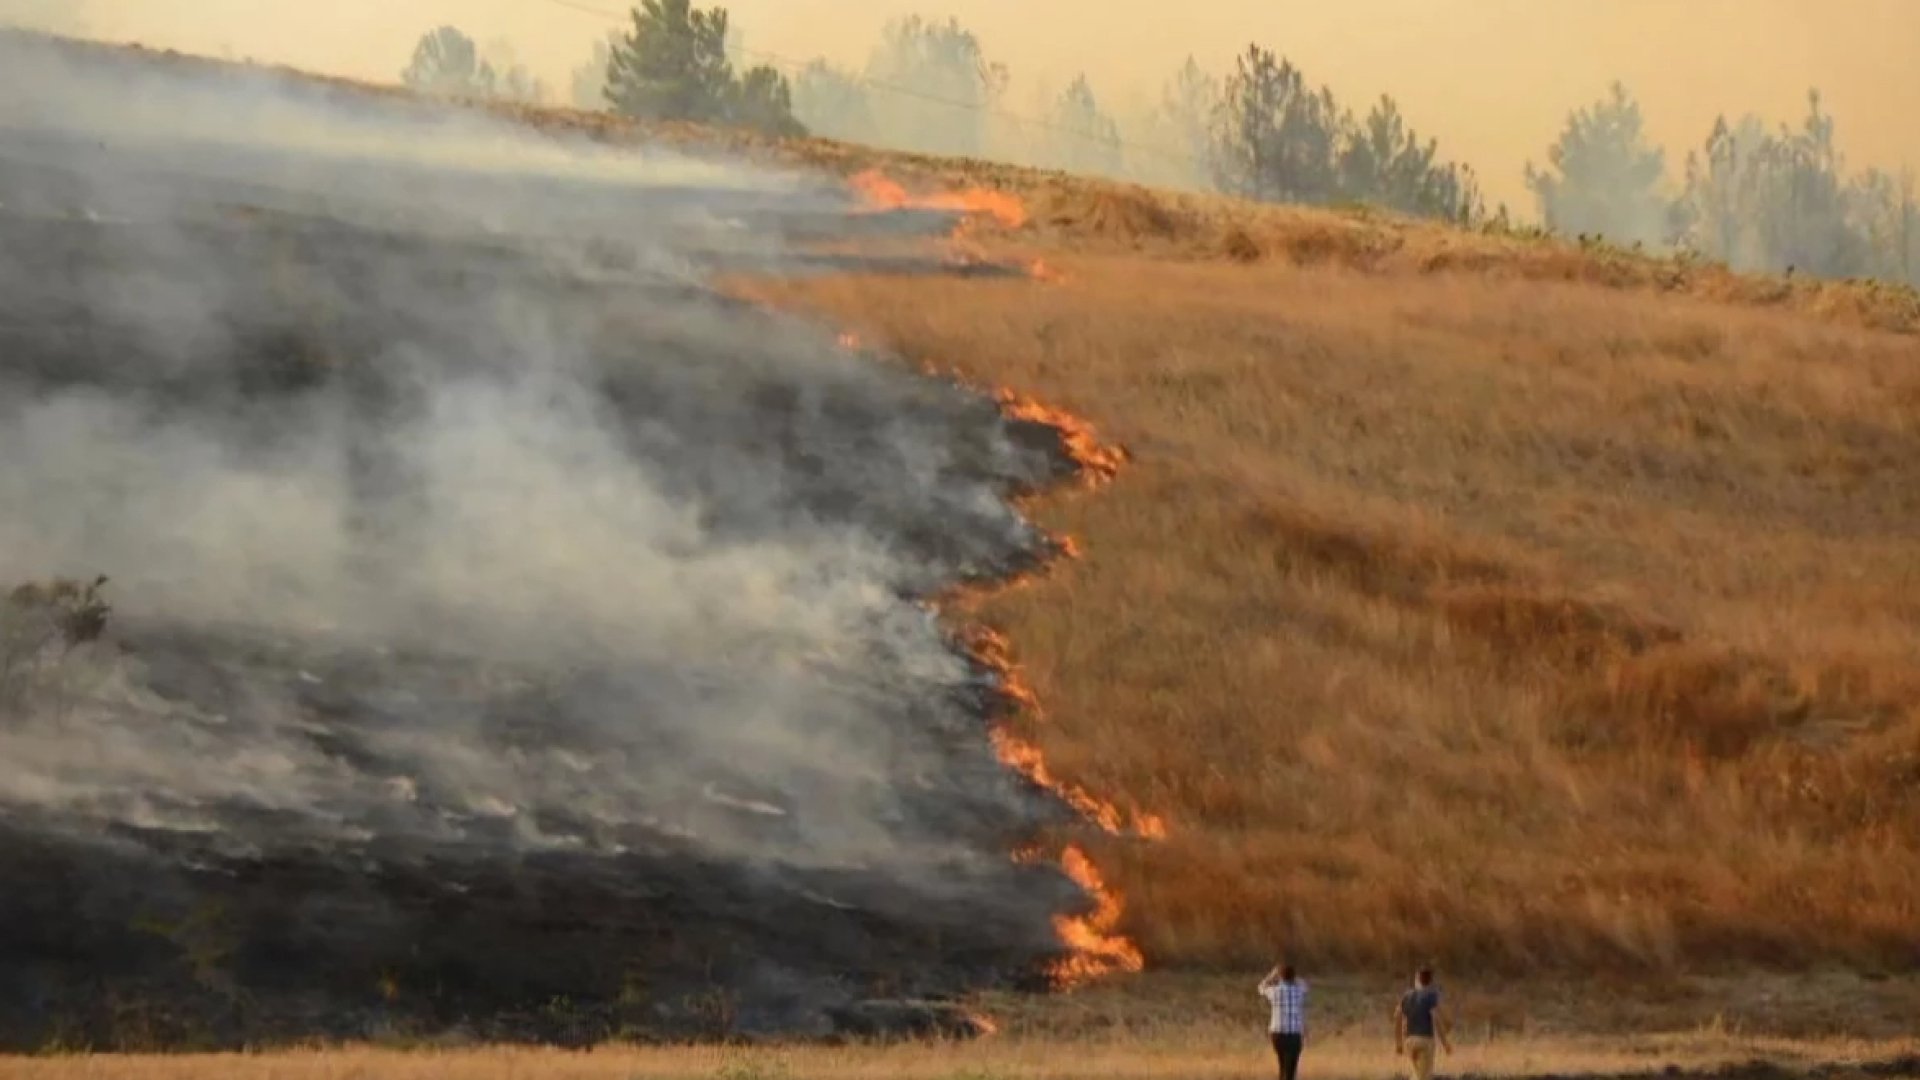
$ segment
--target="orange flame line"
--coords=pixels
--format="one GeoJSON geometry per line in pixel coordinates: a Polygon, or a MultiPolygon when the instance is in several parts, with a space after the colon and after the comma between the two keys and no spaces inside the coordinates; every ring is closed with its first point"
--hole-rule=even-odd
{"type": "MultiPolygon", "coordinates": [[[[876,169],[867,169],[849,178],[848,184],[872,212],[909,208],[955,211],[964,215],[947,236],[952,245],[947,257],[954,265],[965,267],[989,261],[987,255],[973,240],[981,223],[990,220],[1007,229],[1020,229],[1031,219],[1022,198],[1009,192],[977,187],[962,190],[921,194],[910,193],[903,185],[876,169]]],[[[1065,275],[1040,258],[1032,258],[1023,268],[1030,279],[1041,282],[1058,283],[1068,280],[1065,275]]]]}
{"type": "MultiPolygon", "coordinates": [[[[1055,915],[1052,926],[1069,955],[1049,966],[1045,974],[1055,989],[1065,989],[1111,973],[1140,971],[1145,963],[1138,946],[1116,931],[1125,906],[1119,893],[1107,885],[1083,849],[1069,844],[1060,854],[1061,869],[1094,901],[1094,910],[1086,915],[1055,915]]],[[[1059,798],[1086,821],[1110,835],[1160,839],[1168,835],[1165,819],[1136,809],[1129,818],[1118,806],[1052,774],[1040,746],[1012,732],[1000,718],[988,732],[996,757],[1009,768],[1059,798]]],[[[1002,387],[993,393],[997,404],[1007,418],[1043,424],[1057,431],[1064,449],[1077,465],[1084,483],[1094,487],[1115,476],[1128,457],[1123,449],[1103,443],[1089,422],[1002,387]]],[[[996,676],[1000,691],[1017,710],[1041,716],[1040,700],[1022,676],[1006,636],[990,627],[973,622],[958,631],[959,643],[966,653],[996,676]]],[[[932,602],[937,608],[969,607],[989,590],[957,585],[932,602]]],[[[1043,847],[1032,843],[1009,853],[1015,863],[1032,864],[1045,858],[1043,847]]],[[[1073,537],[1056,535],[1050,537],[1058,554],[1072,559],[1081,553],[1073,537]]],[[[1036,570],[999,583],[990,591],[1001,592],[1032,581],[1040,573],[1036,570]]],[[[925,372],[966,385],[969,380],[924,361],[925,372]]],[[[842,348],[858,348],[860,338],[850,330],[839,337],[842,348]]],[[[876,202],[894,195],[878,183],[886,179],[875,174],[876,202]]]]}
{"type": "MultiPolygon", "coordinates": [[[[851,177],[847,183],[874,210],[919,209],[955,211],[974,216],[987,216],[1008,229],[1018,229],[1027,223],[1028,215],[1022,199],[1011,193],[976,187],[959,191],[918,194],[909,193],[903,185],[876,169],[867,169],[851,177]]],[[[964,231],[969,225],[964,220],[956,231],[964,231]]]]}
{"type": "Polygon", "coordinates": [[[1127,459],[1124,449],[1104,443],[1090,423],[1066,411],[1049,406],[1007,388],[1000,388],[994,392],[1003,414],[1013,419],[1045,424],[1059,432],[1064,449],[1080,468],[1089,485],[1097,486],[1113,478],[1127,459]]]}
{"type": "MultiPolygon", "coordinates": [[[[1070,844],[1060,855],[1061,869],[1093,899],[1094,911],[1083,915],[1056,915],[1053,920],[1054,932],[1069,954],[1049,965],[1044,973],[1051,987],[1061,991],[1108,974],[1141,970],[1145,961],[1137,946],[1116,930],[1124,909],[1121,894],[1107,885],[1083,850],[1070,844]]],[[[1038,745],[1014,733],[1003,723],[997,723],[988,733],[996,757],[1009,768],[1066,803],[1082,819],[1110,835],[1161,839],[1167,834],[1164,819],[1135,810],[1130,824],[1120,807],[1054,775],[1038,745]]],[[[989,627],[974,625],[962,632],[964,647],[978,662],[997,674],[1002,692],[1021,709],[1038,714],[1038,699],[1021,676],[1005,636],[989,627]]],[[[1034,843],[1017,849],[1010,856],[1016,863],[1033,864],[1044,858],[1043,848],[1034,843]]]]}
{"type": "Polygon", "coordinates": [[[1134,972],[1144,969],[1144,957],[1133,943],[1116,932],[1124,907],[1120,895],[1107,886],[1090,859],[1079,847],[1069,845],[1062,853],[1061,865],[1064,872],[1095,900],[1095,909],[1084,916],[1055,916],[1054,927],[1060,939],[1074,950],[1074,954],[1054,964],[1047,972],[1056,988],[1067,988],[1116,971],[1134,972]]]}

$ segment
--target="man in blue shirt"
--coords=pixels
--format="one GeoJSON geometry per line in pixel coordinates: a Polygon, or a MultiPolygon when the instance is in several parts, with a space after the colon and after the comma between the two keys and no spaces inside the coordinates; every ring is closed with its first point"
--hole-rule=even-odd
{"type": "Polygon", "coordinates": [[[1433,982],[1433,969],[1429,966],[1422,966],[1415,975],[1414,986],[1400,999],[1395,1012],[1395,1055],[1405,1054],[1411,1059],[1416,1080],[1432,1080],[1435,1057],[1435,1039],[1448,1054],[1452,1053],[1450,1038],[1451,1020],[1442,1007],[1440,990],[1433,982]]]}
{"type": "Polygon", "coordinates": [[[1271,1003],[1270,1039],[1278,1061],[1280,1080],[1295,1080],[1304,1043],[1307,984],[1297,978],[1293,965],[1283,963],[1275,967],[1259,984],[1259,993],[1271,1003]]]}

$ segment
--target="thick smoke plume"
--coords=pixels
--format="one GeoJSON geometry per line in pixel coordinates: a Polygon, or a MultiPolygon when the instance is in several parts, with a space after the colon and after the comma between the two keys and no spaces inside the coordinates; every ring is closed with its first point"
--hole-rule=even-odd
{"type": "Polygon", "coordinates": [[[715,266],[805,271],[802,237],[877,226],[834,191],[746,166],[564,143],[485,119],[311,85],[0,36],[0,583],[105,575],[114,612],[101,640],[8,658],[0,706],[0,1042],[215,1039],[460,1024],[505,1033],[861,1029],[890,1014],[868,999],[933,996],[1034,971],[1058,950],[1050,918],[1084,899],[1055,869],[1012,864],[1004,852],[1058,808],[998,765],[982,721],[996,691],[949,643],[921,599],[956,580],[1005,574],[1048,553],[1007,500],[1066,469],[1060,449],[972,394],[847,354],[829,332],[728,302],[699,283],[715,266]]]}

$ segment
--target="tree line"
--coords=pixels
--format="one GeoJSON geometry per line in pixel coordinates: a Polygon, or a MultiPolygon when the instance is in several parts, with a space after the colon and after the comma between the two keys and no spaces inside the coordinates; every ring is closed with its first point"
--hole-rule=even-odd
{"type": "Polygon", "coordinates": [[[1911,171],[1896,176],[1878,168],[1850,173],[1834,143],[1835,123],[1816,90],[1808,93],[1807,111],[1797,126],[1768,124],[1757,116],[1718,117],[1701,145],[1688,153],[1677,178],[1669,171],[1665,153],[1647,140],[1641,108],[1627,88],[1616,82],[1604,99],[1572,113],[1541,168],[1529,164],[1526,178],[1547,227],[1558,233],[1656,249],[1693,253],[1744,270],[1805,273],[1826,278],[1870,278],[1920,286],[1920,208],[1911,171]]]}
{"type": "MultiPolygon", "coordinates": [[[[724,7],[697,8],[691,0],[640,0],[624,29],[596,41],[592,57],[573,73],[568,95],[574,105],[650,119],[725,124],[781,135],[810,134],[922,153],[997,159],[1164,185],[1212,190],[1263,201],[1327,205],[1360,204],[1471,225],[1507,222],[1507,207],[1489,209],[1472,167],[1443,156],[1437,140],[1421,135],[1396,101],[1384,95],[1357,114],[1280,53],[1254,43],[1218,75],[1190,56],[1161,87],[1156,100],[1116,110],[1083,73],[1022,103],[1010,101],[1010,73],[959,20],[910,16],[887,23],[863,65],[843,67],[817,58],[789,76],[769,64],[750,64],[724,7]]],[[[1817,92],[1800,127],[1770,127],[1756,117],[1719,121],[1676,178],[1646,135],[1639,104],[1617,84],[1603,100],[1572,112],[1541,166],[1527,166],[1526,184],[1548,230],[1593,241],[1688,252],[1746,269],[1915,282],[1920,272],[1920,216],[1911,175],[1846,171],[1817,92]]],[[[404,81],[427,92],[482,98],[540,99],[547,91],[503,55],[487,56],[456,28],[444,27],[423,36],[404,81]]]]}

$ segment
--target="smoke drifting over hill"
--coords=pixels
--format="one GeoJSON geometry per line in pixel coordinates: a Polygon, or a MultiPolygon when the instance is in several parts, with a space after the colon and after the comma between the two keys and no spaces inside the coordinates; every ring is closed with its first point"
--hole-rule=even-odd
{"type": "Polygon", "coordinates": [[[1060,952],[1050,919],[1086,901],[1056,869],[1010,862],[1008,848],[1060,808],[1001,768],[983,726],[995,689],[948,641],[920,598],[959,579],[1007,574],[1050,552],[1007,499],[1072,469],[1046,431],[1008,422],[989,400],[847,354],[829,332],[730,303],[699,284],[715,266],[805,270],[809,256],[785,238],[883,224],[800,178],[646,151],[619,153],[541,139],[481,118],[258,77],[122,61],[26,37],[0,41],[0,583],[105,573],[116,612],[104,641],[9,656],[0,707],[0,1042],[35,1044],[57,1030],[120,1039],[133,1001],[154,1039],[467,1024],[498,1030],[844,1030],[875,1022],[866,998],[928,996],[1021,977],[1060,952]],[[503,1020],[565,996],[568,1016],[503,1020]]]}
{"type": "MultiPolygon", "coordinates": [[[[1646,106],[1651,136],[1677,163],[1703,142],[1717,114],[1753,114],[1786,122],[1801,114],[1809,87],[1819,87],[1842,124],[1841,147],[1855,166],[1897,170],[1920,159],[1910,114],[1920,97],[1920,70],[1909,60],[1920,11],[1905,0],[1858,0],[1839,6],[1817,0],[1487,0],[1357,0],[1344,4],[1275,4],[1262,0],[1219,0],[1171,12],[1158,4],[1067,0],[1041,7],[1004,0],[871,0],[852,10],[840,0],[735,0],[725,4],[749,47],[802,63],[817,56],[858,71],[890,20],[917,14],[941,21],[951,15],[979,34],[989,59],[1007,64],[1014,81],[1003,108],[1042,119],[1055,93],[1083,71],[1133,141],[1178,151],[1179,143],[1139,122],[1190,54],[1209,72],[1223,73],[1251,42],[1277,49],[1362,111],[1383,92],[1398,100],[1421,132],[1437,137],[1450,158],[1472,164],[1494,199],[1524,215],[1533,205],[1522,179],[1526,162],[1539,162],[1571,111],[1593,100],[1618,78],[1631,87],[1646,106]]],[[[362,78],[396,79],[420,35],[446,22],[458,25],[484,46],[503,41],[548,85],[562,87],[614,21],[592,8],[618,13],[631,6],[623,0],[594,0],[582,9],[535,0],[340,0],[324,5],[261,5],[224,0],[70,0],[97,36],[218,54],[226,52],[362,78]]],[[[1023,128],[1022,139],[1048,134],[1023,128]]]]}

